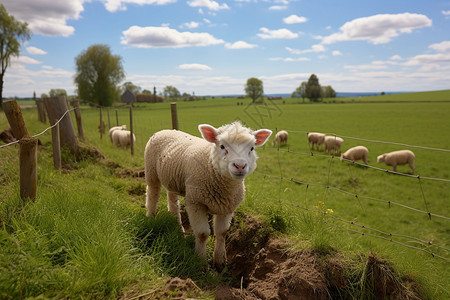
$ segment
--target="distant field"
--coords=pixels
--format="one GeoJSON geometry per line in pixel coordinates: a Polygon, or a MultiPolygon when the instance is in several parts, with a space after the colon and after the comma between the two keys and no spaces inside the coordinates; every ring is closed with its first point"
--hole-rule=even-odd
{"type": "MultiPolygon", "coordinates": [[[[216,126],[238,120],[255,129],[268,128],[274,131],[283,129],[289,131],[289,144],[278,149],[270,143],[257,150],[259,157],[257,171],[246,179],[247,192],[245,201],[238,210],[271,222],[279,222],[287,227],[284,234],[292,240],[297,248],[313,248],[330,247],[350,257],[358,253],[374,252],[387,259],[403,273],[415,278],[428,289],[426,293],[432,299],[446,299],[449,295],[450,270],[449,263],[426,253],[387,241],[350,232],[345,228],[385,237],[390,237],[327,217],[322,225],[308,223],[304,210],[332,209],[334,217],[353,222],[388,233],[413,237],[450,249],[450,220],[434,217],[373,199],[391,201],[434,214],[450,217],[450,155],[449,151],[429,150],[424,147],[450,150],[450,90],[442,91],[356,98],[336,98],[337,103],[332,103],[335,99],[326,99],[326,103],[300,105],[302,99],[285,99],[268,102],[264,105],[252,105],[249,99],[218,98],[192,102],[178,102],[179,129],[198,136],[197,124],[206,123],[216,126]],[[365,145],[369,150],[369,165],[380,168],[390,168],[376,162],[376,157],[383,153],[401,149],[410,149],[416,153],[416,175],[439,179],[444,181],[421,179],[395,175],[373,169],[347,163],[314,150],[312,157],[305,134],[313,131],[345,136],[342,151],[357,145],[365,145]],[[360,140],[359,139],[393,142],[423,147],[410,147],[360,140]]],[[[87,107],[82,108],[83,123],[87,142],[98,148],[108,159],[118,163],[122,168],[143,169],[143,151],[149,137],[158,130],[171,128],[169,103],[136,104],[133,109],[133,128],[137,138],[134,157],[128,151],[112,147],[107,135],[100,139],[97,127],[99,123],[99,110],[87,107]]],[[[110,179],[87,163],[70,175],[77,186],[82,186],[77,180],[87,180],[105,187],[110,198],[131,200],[136,209],[143,213],[144,196],[124,196],[124,191],[137,185],[129,180],[110,179]]],[[[17,184],[8,178],[18,178],[10,169],[16,162],[15,151],[0,149],[0,180],[5,186],[3,194],[9,199],[15,198],[17,184]]],[[[39,169],[40,190],[46,195],[52,194],[53,186],[64,180],[64,175],[39,169]]],[[[37,122],[37,112],[33,109],[23,109],[30,133],[35,134],[49,126],[37,122]]],[[[119,115],[119,124],[129,125],[129,109],[125,107],[109,108],[111,127],[116,125],[115,108],[119,115]]],[[[448,250],[434,247],[423,247],[411,238],[395,237],[397,241],[427,250],[449,259],[448,250]]],[[[7,127],[6,117],[0,113],[0,129],[7,127]]],[[[408,166],[400,166],[398,171],[412,175],[408,166]]],[[[43,144],[49,146],[49,134],[42,136],[43,144]]],[[[160,208],[165,210],[166,201],[160,201],[160,208]]],[[[106,108],[102,119],[108,124],[106,108]]],[[[98,197],[96,191],[85,197],[98,197]]],[[[137,188],[142,189],[144,184],[138,183],[137,188]]]]}

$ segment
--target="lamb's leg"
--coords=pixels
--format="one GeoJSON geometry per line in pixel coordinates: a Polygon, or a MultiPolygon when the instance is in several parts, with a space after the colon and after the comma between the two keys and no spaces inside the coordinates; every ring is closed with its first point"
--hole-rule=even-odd
{"type": "Polygon", "coordinates": [[[395,164],[393,164],[393,171],[396,172],[397,172],[397,165],[395,164]]]}
{"type": "Polygon", "coordinates": [[[170,213],[174,215],[177,219],[183,231],[184,232],[185,232],[183,227],[181,218],[179,206],[178,195],[172,192],[168,191],[167,190],[168,200],[168,209],[170,213]]]}
{"type": "Polygon", "coordinates": [[[226,215],[214,215],[214,232],[216,240],[215,243],[214,255],[213,256],[214,265],[220,270],[224,268],[227,261],[225,245],[226,233],[230,226],[230,223],[232,218],[232,214],[228,214],[226,215]]]}
{"type": "Polygon", "coordinates": [[[196,238],[195,245],[195,250],[197,254],[202,259],[206,260],[206,244],[210,234],[210,226],[209,228],[207,209],[204,205],[193,204],[186,198],[186,210],[188,214],[190,224],[196,238]]]}
{"type": "Polygon", "coordinates": [[[159,181],[157,182],[147,182],[146,195],[146,205],[145,203],[146,209],[146,216],[156,215],[158,199],[159,199],[161,187],[161,183],[159,181]]]}
{"type": "Polygon", "coordinates": [[[415,171],[415,168],[414,161],[412,160],[409,161],[409,166],[411,167],[412,171],[413,175],[415,171]]]}

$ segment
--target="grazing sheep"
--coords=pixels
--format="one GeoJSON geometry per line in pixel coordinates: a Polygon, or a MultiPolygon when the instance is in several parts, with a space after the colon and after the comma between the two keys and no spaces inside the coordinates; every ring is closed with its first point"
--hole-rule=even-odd
{"type": "Polygon", "coordinates": [[[310,148],[313,149],[314,145],[316,145],[316,149],[319,150],[319,146],[323,144],[324,143],[325,135],[326,134],[314,132],[310,132],[307,136],[310,148]]]}
{"type": "Polygon", "coordinates": [[[400,150],[398,151],[391,152],[389,153],[385,153],[377,157],[377,162],[380,163],[384,162],[386,165],[391,166],[393,167],[393,171],[396,172],[397,170],[397,165],[400,165],[409,164],[414,174],[415,168],[414,163],[415,157],[414,153],[412,151],[408,150],[400,150]]]}
{"type": "Polygon", "coordinates": [[[123,125],[119,126],[112,127],[109,129],[109,133],[110,141],[113,142],[112,135],[112,133],[116,130],[126,130],[126,125],[123,125]]]}
{"type": "Polygon", "coordinates": [[[231,221],[233,213],[244,197],[245,191],[244,178],[255,170],[257,157],[254,148],[263,145],[268,139],[272,132],[266,129],[253,131],[237,122],[223,126],[217,129],[212,126],[204,124],[198,126],[203,139],[191,135],[177,130],[163,130],[156,133],[149,139],[145,149],[145,176],[147,185],[146,202],[147,217],[156,214],[161,185],[167,189],[168,199],[168,209],[178,220],[182,228],[179,207],[178,196],[184,196],[187,214],[196,239],[195,246],[196,253],[202,258],[206,260],[206,243],[211,231],[208,221],[208,213],[214,214],[214,232],[216,239],[213,258],[215,266],[221,269],[226,263],[225,237],[231,221]]]}
{"type": "Polygon", "coordinates": [[[277,145],[279,146],[287,144],[288,136],[288,132],[284,130],[278,131],[272,143],[273,145],[277,145]]]}
{"type": "Polygon", "coordinates": [[[340,153],[340,148],[342,144],[344,141],[342,138],[334,136],[325,136],[324,142],[325,150],[326,153],[330,153],[335,154],[340,153]]]}
{"type": "Polygon", "coordinates": [[[355,146],[355,147],[348,149],[345,153],[341,154],[341,155],[340,159],[341,161],[345,159],[354,162],[358,160],[362,160],[367,166],[368,164],[368,160],[367,162],[368,154],[368,150],[366,147],[362,146],[355,146]]]}
{"type": "MultiPolygon", "coordinates": [[[[130,141],[131,132],[127,130],[114,130],[112,134],[112,139],[113,145],[117,146],[118,147],[125,147],[131,145],[131,139],[130,141]]],[[[135,135],[133,133],[133,143],[135,143],[136,139],[135,135]]]]}

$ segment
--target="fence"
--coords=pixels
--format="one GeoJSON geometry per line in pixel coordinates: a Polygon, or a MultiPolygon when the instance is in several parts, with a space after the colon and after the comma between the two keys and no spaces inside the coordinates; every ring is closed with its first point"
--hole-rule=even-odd
{"type": "MultiPolygon", "coordinates": [[[[401,201],[394,201],[360,193],[352,192],[343,188],[321,183],[303,181],[290,176],[282,176],[282,171],[279,176],[257,171],[255,172],[267,178],[288,182],[306,187],[305,199],[310,187],[317,187],[322,189],[335,191],[345,196],[358,199],[363,199],[371,202],[386,204],[385,208],[388,209],[395,206],[417,214],[425,215],[430,219],[438,219],[448,223],[450,217],[430,211],[427,199],[425,197],[424,189],[422,185],[423,180],[438,182],[442,184],[450,184],[450,180],[445,178],[440,178],[401,173],[369,165],[348,161],[356,165],[363,166],[375,172],[386,173],[407,178],[411,180],[417,180],[426,210],[408,205],[401,201]]],[[[312,213],[323,214],[327,223],[334,227],[367,237],[380,239],[400,245],[409,248],[424,252],[445,261],[449,261],[448,256],[449,248],[420,238],[405,234],[388,232],[378,229],[373,226],[362,225],[354,221],[349,221],[321,211],[302,206],[294,203],[293,207],[312,213]],[[435,253],[437,249],[442,252],[447,253],[443,255],[435,253]],[[332,222],[332,220],[342,223],[342,226],[332,222]],[[397,239],[408,239],[407,243],[397,239]],[[357,226],[360,230],[351,229],[357,226]],[[415,242],[416,246],[408,245],[415,242]],[[350,228],[344,226],[350,226],[350,228]]],[[[300,155],[308,157],[312,159],[328,159],[330,162],[340,157],[312,152],[300,152],[278,147],[265,147],[263,151],[276,151],[288,155],[300,155]]],[[[445,153],[450,152],[450,150],[423,146],[409,145],[401,143],[381,141],[356,137],[345,136],[332,133],[331,135],[338,136],[343,138],[376,143],[399,145],[411,148],[419,148],[428,151],[439,151],[445,153]]],[[[68,109],[49,127],[42,132],[31,137],[35,138],[43,134],[50,129],[58,128],[64,117],[74,110],[76,115],[80,113],[80,125],[81,123],[81,116],[78,104],[72,110],[68,109]]],[[[176,108],[176,104],[171,104],[172,127],[177,129],[179,125],[176,108]]],[[[302,131],[286,130],[291,134],[305,134],[305,144],[307,131],[302,131]]],[[[99,107],[100,115],[100,121],[99,130],[104,129],[102,111],[99,107]]],[[[131,125],[133,121],[133,111],[130,106],[129,111],[131,125]]],[[[109,108],[107,108],[108,123],[108,127],[111,127],[109,108]]],[[[22,141],[22,140],[0,146],[0,149],[22,141]]],[[[116,125],[119,125],[118,110],[115,110],[116,120],[116,125]]],[[[79,137],[82,135],[80,131],[81,125],[79,127],[79,137]]],[[[18,123],[23,122],[19,120],[14,122],[18,123]]],[[[53,141],[54,144],[60,144],[56,141],[53,141]]],[[[181,125],[187,125],[184,121],[181,125]]],[[[329,174],[331,167],[331,163],[328,172],[329,174]]],[[[100,133],[101,138],[103,133],[100,133]]],[[[133,130],[132,125],[130,129],[133,130]]]]}

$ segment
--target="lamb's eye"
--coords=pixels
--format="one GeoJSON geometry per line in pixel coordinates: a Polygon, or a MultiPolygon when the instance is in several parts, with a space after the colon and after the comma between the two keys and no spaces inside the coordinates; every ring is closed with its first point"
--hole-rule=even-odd
{"type": "Polygon", "coordinates": [[[224,145],[220,145],[221,150],[222,149],[225,149],[224,145]]]}
{"type": "Polygon", "coordinates": [[[254,149],[254,147],[251,147],[250,151],[253,151],[254,149]]]}

